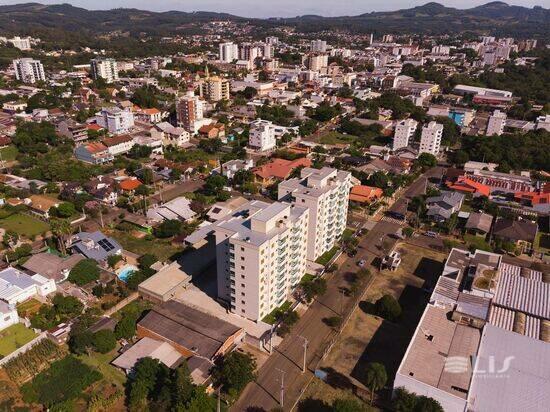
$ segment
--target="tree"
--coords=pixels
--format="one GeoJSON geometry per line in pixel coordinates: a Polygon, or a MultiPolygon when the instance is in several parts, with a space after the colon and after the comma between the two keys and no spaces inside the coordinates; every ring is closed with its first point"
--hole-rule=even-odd
{"type": "Polygon", "coordinates": [[[224,385],[223,386],[224,391],[232,397],[236,397],[244,388],[249,382],[253,381],[256,377],[255,368],[256,370],[256,361],[252,356],[246,353],[236,352],[235,351],[225,356],[217,367],[214,372],[214,376],[218,384],[224,385]]]}
{"type": "Polygon", "coordinates": [[[366,411],[362,404],[358,401],[354,399],[336,399],[332,405],[332,412],[361,412],[366,411]]]}
{"type": "Polygon", "coordinates": [[[182,229],[182,222],[176,219],[172,219],[168,220],[164,220],[159,226],[154,229],[154,235],[159,238],[169,238],[174,236],[180,233],[182,229]]]}
{"type": "Polygon", "coordinates": [[[393,408],[396,412],[443,412],[443,409],[438,401],[432,398],[429,398],[425,396],[418,396],[414,393],[410,392],[403,387],[395,388],[392,404],[393,408]]]}
{"type": "Polygon", "coordinates": [[[63,255],[67,254],[65,241],[66,236],[70,235],[72,231],[72,228],[68,220],[64,219],[50,219],[50,229],[53,235],[57,238],[60,251],[63,255]]]}
{"type": "Polygon", "coordinates": [[[95,333],[92,340],[94,348],[97,352],[104,354],[109,352],[116,347],[116,338],[114,332],[110,330],[106,329],[105,330],[101,330],[95,333]]]}
{"type": "Polygon", "coordinates": [[[68,277],[69,281],[79,286],[82,286],[99,279],[100,272],[96,261],[92,259],[83,259],[76,264],[71,270],[68,277]]]}
{"type": "Polygon", "coordinates": [[[143,86],[137,89],[134,93],[131,99],[130,99],[133,103],[142,108],[151,108],[158,107],[159,105],[156,95],[159,92],[157,88],[149,85],[150,86],[143,86]]]}
{"type": "Polygon", "coordinates": [[[433,155],[429,153],[421,153],[416,162],[420,166],[424,169],[435,167],[437,164],[437,158],[433,155]]]}
{"type": "Polygon", "coordinates": [[[301,283],[301,288],[306,302],[309,303],[313,300],[315,296],[322,295],[326,292],[327,287],[326,280],[320,277],[317,277],[311,280],[307,280],[301,283]]]}
{"type": "Polygon", "coordinates": [[[216,196],[227,184],[227,177],[220,175],[212,175],[207,177],[205,181],[205,185],[203,187],[202,191],[205,195],[210,196],[216,196]]]}
{"type": "Polygon", "coordinates": [[[383,364],[375,362],[368,364],[366,370],[366,382],[371,391],[371,405],[372,403],[375,392],[381,389],[386,385],[387,379],[387,373],[385,368],[383,364]]]}
{"type": "Polygon", "coordinates": [[[114,255],[108,256],[107,261],[109,267],[114,268],[117,264],[119,262],[124,259],[123,258],[121,255],[116,254],[114,255]]]}
{"type": "Polygon", "coordinates": [[[68,341],[68,345],[71,352],[75,354],[83,354],[87,352],[89,348],[93,347],[93,333],[86,331],[76,333],[71,333],[68,341]]]}
{"type": "Polygon", "coordinates": [[[453,162],[457,165],[463,165],[467,162],[469,161],[469,156],[467,152],[463,150],[457,150],[456,152],[455,150],[453,157],[452,156],[453,162]]]}
{"type": "Polygon", "coordinates": [[[69,202],[66,202],[62,203],[56,208],[55,213],[58,217],[63,218],[67,218],[72,216],[76,213],[76,209],[74,204],[69,202]]]}
{"type": "Polygon", "coordinates": [[[137,318],[130,315],[126,315],[119,321],[115,327],[114,333],[117,339],[124,339],[129,340],[135,335],[136,331],[136,324],[137,318]]]}
{"type": "Polygon", "coordinates": [[[401,307],[397,301],[392,295],[386,294],[377,300],[375,304],[375,313],[379,316],[387,320],[392,321],[396,321],[400,318],[402,311],[401,307]]]}
{"type": "Polygon", "coordinates": [[[188,366],[185,360],[182,365],[177,368],[174,373],[173,385],[174,403],[176,410],[184,410],[187,406],[189,402],[194,396],[194,386],[190,374],[188,366]]]}
{"type": "Polygon", "coordinates": [[[138,262],[141,269],[149,269],[152,265],[158,261],[158,259],[155,255],[151,254],[144,254],[138,258],[138,262]]]}
{"type": "Polygon", "coordinates": [[[149,397],[152,396],[154,390],[157,385],[157,381],[163,368],[167,368],[166,366],[155,359],[148,357],[140,359],[134,366],[134,372],[128,381],[129,403],[130,410],[141,410],[146,408],[149,397]]]}

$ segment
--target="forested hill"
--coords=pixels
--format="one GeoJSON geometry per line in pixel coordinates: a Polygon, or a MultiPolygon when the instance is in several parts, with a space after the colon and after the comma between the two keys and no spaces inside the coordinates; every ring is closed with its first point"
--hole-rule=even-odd
{"type": "Polygon", "coordinates": [[[268,27],[273,25],[286,24],[297,27],[300,31],[339,30],[351,30],[355,32],[402,33],[450,34],[467,31],[507,36],[524,37],[550,38],[550,10],[540,7],[529,8],[518,6],[510,6],[502,2],[493,2],[470,9],[454,9],[434,2],[413,8],[388,12],[375,12],[353,16],[336,17],[306,16],[284,19],[248,19],[223,13],[201,12],[190,13],[173,11],[159,13],[134,9],[116,9],[105,11],[83,9],[66,4],[52,5],[43,5],[36,3],[0,6],[0,32],[10,33],[17,32],[75,32],[96,34],[117,31],[129,32],[131,34],[143,33],[155,35],[171,34],[188,29],[190,24],[222,19],[240,21],[248,21],[259,26],[268,27]]]}

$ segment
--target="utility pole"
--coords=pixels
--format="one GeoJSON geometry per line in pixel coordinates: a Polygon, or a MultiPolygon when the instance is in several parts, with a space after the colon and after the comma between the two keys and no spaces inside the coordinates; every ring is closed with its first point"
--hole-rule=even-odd
{"type": "Polygon", "coordinates": [[[217,390],[217,412],[221,412],[221,389],[223,385],[220,385],[217,390]]]}
{"type": "Polygon", "coordinates": [[[303,345],[304,349],[303,356],[303,360],[302,373],[305,373],[306,371],[307,355],[308,339],[302,336],[298,336],[304,341],[303,345]]]}
{"type": "Polygon", "coordinates": [[[270,333],[269,348],[269,352],[270,354],[273,353],[273,339],[274,325],[271,325],[270,333]]]}
{"type": "Polygon", "coordinates": [[[281,408],[284,407],[284,376],[285,372],[282,370],[278,368],[276,369],[281,372],[281,379],[280,384],[281,382],[280,391],[280,397],[279,401],[281,408]]]}
{"type": "Polygon", "coordinates": [[[340,291],[340,314],[343,318],[343,303],[345,291],[342,288],[340,291]]]}

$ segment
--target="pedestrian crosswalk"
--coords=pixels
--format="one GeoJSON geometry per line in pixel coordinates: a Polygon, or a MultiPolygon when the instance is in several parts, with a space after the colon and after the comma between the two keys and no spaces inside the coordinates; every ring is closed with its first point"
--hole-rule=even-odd
{"type": "Polygon", "coordinates": [[[400,220],[389,216],[384,216],[381,218],[381,222],[382,221],[399,225],[405,225],[405,221],[404,220],[400,220]]]}

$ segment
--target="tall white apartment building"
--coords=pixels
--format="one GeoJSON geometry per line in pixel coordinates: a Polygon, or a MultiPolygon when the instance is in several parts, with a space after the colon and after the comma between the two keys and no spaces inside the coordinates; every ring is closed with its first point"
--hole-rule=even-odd
{"type": "Polygon", "coordinates": [[[188,237],[186,241],[192,244],[200,242],[212,233],[215,239],[217,268],[217,285],[218,297],[230,303],[231,312],[254,321],[260,320],[274,309],[285,302],[306,272],[306,259],[309,212],[306,207],[279,202],[270,204],[256,200],[247,203],[215,223],[200,229],[188,237]]]}
{"type": "Polygon", "coordinates": [[[96,120],[97,124],[106,129],[112,134],[120,134],[127,133],[134,125],[134,116],[132,112],[128,110],[123,110],[117,107],[112,107],[108,108],[103,108],[100,112],[96,114],[96,120]]]}
{"type": "Polygon", "coordinates": [[[21,81],[25,83],[33,84],[39,81],[45,81],[46,79],[43,65],[40,61],[30,58],[21,58],[13,61],[14,70],[15,70],[16,79],[21,81]]]}
{"type": "Polygon", "coordinates": [[[261,54],[265,59],[272,59],[274,56],[274,49],[272,44],[268,43],[260,43],[259,45],[261,48],[262,49],[261,54]]]}
{"type": "Polygon", "coordinates": [[[488,120],[486,132],[487,136],[499,135],[503,134],[506,121],[507,117],[506,113],[502,112],[498,110],[495,110],[488,120]]]}
{"type": "Polygon", "coordinates": [[[348,206],[348,199],[352,184],[351,180],[352,176],[350,172],[342,171],[332,168],[324,167],[320,169],[306,168],[302,169],[300,178],[289,179],[280,183],[278,189],[278,200],[289,200],[296,206],[309,208],[309,226],[307,246],[307,258],[313,261],[333,247],[341,236],[346,228],[348,206]]]}
{"type": "Polygon", "coordinates": [[[265,151],[270,150],[276,147],[276,142],[275,127],[272,122],[266,120],[258,119],[250,123],[249,140],[249,146],[254,149],[260,151],[265,151]]]}
{"type": "Polygon", "coordinates": [[[226,63],[230,63],[239,58],[238,54],[238,45],[231,42],[227,42],[219,44],[219,58],[220,62],[226,63]]]}
{"type": "Polygon", "coordinates": [[[310,48],[312,52],[318,52],[323,53],[327,51],[327,45],[326,41],[320,40],[316,39],[318,40],[312,40],[311,43],[310,48]]]}
{"type": "Polygon", "coordinates": [[[239,59],[253,62],[259,57],[263,56],[263,49],[256,45],[252,43],[242,43],[239,52],[239,59]]]}
{"type": "Polygon", "coordinates": [[[425,153],[429,153],[435,156],[438,156],[441,146],[441,142],[443,134],[443,125],[438,123],[434,121],[430,121],[427,125],[423,125],[420,144],[419,154],[425,153]]]}
{"type": "Polygon", "coordinates": [[[413,119],[406,119],[401,121],[396,125],[394,135],[392,149],[394,151],[408,146],[411,139],[413,137],[419,123],[413,119]]]}
{"type": "Polygon", "coordinates": [[[113,59],[106,58],[104,59],[95,59],[91,60],[90,64],[92,79],[96,80],[100,78],[104,79],[106,83],[111,83],[118,80],[118,67],[117,62],[113,59]]]}

